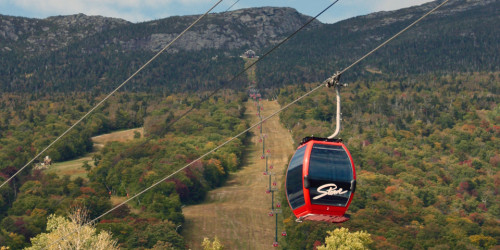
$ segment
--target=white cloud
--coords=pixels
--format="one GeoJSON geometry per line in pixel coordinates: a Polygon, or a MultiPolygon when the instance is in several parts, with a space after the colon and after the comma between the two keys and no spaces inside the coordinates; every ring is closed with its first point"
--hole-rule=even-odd
{"type": "MultiPolygon", "coordinates": [[[[199,14],[204,12],[219,0],[0,0],[0,13],[42,18],[57,15],[67,15],[81,13],[89,15],[98,15],[122,18],[133,22],[137,22],[163,18],[174,15],[184,15],[199,14]]],[[[330,10],[319,18],[324,22],[332,22],[355,16],[383,10],[392,10],[422,4],[431,0],[342,0],[330,10]]],[[[239,2],[232,10],[244,7],[269,6],[288,6],[297,9],[299,12],[313,16],[334,0],[322,1],[284,0],[245,0],[239,2]]],[[[216,12],[223,11],[238,0],[224,0],[214,11],[216,12]]]]}
{"type": "Polygon", "coordinates": [[[142,21],[165,17],[175,14],[175,8],[182,6],[184,7],[189,6],[216,3],[212,0],[0,0],[0,6],[4,5],[31,13],[39,17],[45,17],[55,15],[66,15],[79,13],[83,13],[89,15],[100,15],[110,17],[117,17],[132,21],[142,21]]]}
{"type": "Polygon", "coordinates": [[[383,0],[381,1],[374,1],[375,3],[375,8],[378,10],[394,10],[404,8],[411,6],[414,6],[423,4],[429,2],[433,1],[431,0],[383,0]]]}
{"type": "Polygon", "coordinates": [[[368,12],[386,11],[395,10],[412,6],[420,5],[434,0],[375,0],[377,1],[369,0],[352,0],[347,2],[341,3],[346,6],[350,6],[354,8],[360,8],[364,9],[368,12]]]}
{"type": "Polygon", "coordinates": [[[324,14],[322,18],[323,22],[332,23],[352,17],[356,16],[369,14],[374,12],[395,10],[408,7],[420,5],[434,0],[367,0],[350,0],[346,1],[339,1],[337,5],[330,11],[324,14]]]}

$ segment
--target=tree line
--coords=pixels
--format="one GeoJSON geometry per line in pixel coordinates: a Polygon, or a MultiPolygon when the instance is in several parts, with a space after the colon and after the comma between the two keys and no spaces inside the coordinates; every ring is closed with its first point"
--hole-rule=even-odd
{"type": "MultiPolygon", "coordinates": [[[[498,181],[500,168],[500,153],[496,142],[500,133],[498,122],[500,107],[496,101],[499,92],[489,91],[498,88],[499,77],[497,73],[468,73],[455,75],[424,75],[419,78],[408,78],[406,82],[366,81],[356,81],[341,90],[342,99],[343,127],[341,136],[352,154],[357,173],[358,186],[350,208],[351,220],[341,225],[354,231],[365,230],[371,234],[376,248],[419,248],[440,247],[463,248],[474,247],[487,249],[498,244],[500,239],[499,226],[497,219],[500,214],[498,181]]],[[[306,135],[329,136],[334,128],[335,97],[333,91],[321,91],[280,114],[281,121],[292,131],[296,142],[306,135]]],[[[287,247],[291,249],[311,248],[326,237],[326,231],[340,226],[306,222],[297,225],[289,209],[284,209],[287,247]]],[[[280,90],[279,102],[285,104],[299,96],[315,84],[297,88],[289,87],[280,90]]]]}
{"type": "MultiPolygon", "coordinates": [[[[49,215],[64,216],[73,208],[85,208],[91,219],[100,215],[117,203],[112,200],[121,200],[136,194],[177,169],[184,166],[229,138],[246,129],[248,125],[241,119],[245,111],[243,103],[246,99],[246,95],[227,90],[209,99],[190,114],[171,126],[171,122],[209,93],[148,96],[141,94],[121,93],[101,110],[91,117],[74,135],[89,141],[91,136],[104,131],[143,125],[147,137],[126,143],[109,143],[93,154],[93,164],[87,164],[87,177],[70,178],[47,173],[42,170],[23,171],[17,178],[1,189],[0,209],[0,245],[18,249],[30,245],[30,239],[46,232],[49,215]]],[[[218,150],[208,158],[202,160],[129,203],[113,211],[96,225],[97,230],[109,231],[120,247],[131,248],[140,247],[151,248],[165,246],[184,248],[184,241],[180,234],[184,220],[181,209],[182,205],[202,202],[208,190],[222,185],[232,171],[237,170],[240,165],[244,138],[233,141],[229,145],[218,150]]],[[[65,102],[58,102],[57,98],[31,101],[24,109],[27,114],[30,109],[43,111],[33,113],[33,122],[29,123],[32,131],[13,124],[23,112],[10,119],[2,140],[10,142],[9,147],[25,142],[32,145],[39,139],[28,134],[38,134],[45,140],[51,140],[81,114],[79,110],[87,110],[94,100],[89,93],[75,95],[75,99],[65,102]]],[[[29,158],[41,147],[36,143],[31,152],[25,152],[23,160],[17,155],[11,155],[8,148],[2,148],[6,161],[0,179],[4,180],[19,168],[15,164],[29,158]]],[[[75,147],[81,142],[71,136],[47,153],[57,162],[79,156],[89,151],[71,153],[60,148],[75,147]]],[[[14,96],[5,100],[5,106],[13,109],[22,104],[14,96]]]]}

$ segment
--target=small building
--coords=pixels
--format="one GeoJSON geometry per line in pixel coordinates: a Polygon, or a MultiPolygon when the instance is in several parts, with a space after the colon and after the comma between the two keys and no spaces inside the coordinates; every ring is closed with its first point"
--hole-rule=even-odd
{"type": "Polygon", "coordinates": [[[49,166],[53,163],[52,162],[51,158],[47,155],[44,159],[44,165],[49,166]]]}
{"type": "Polygon", "coordinates": [[[242,56],[242,57],[247,58],[255,58],[256,56],[256,55],[255,51],[251,50],[247,50],[242,56]]]}

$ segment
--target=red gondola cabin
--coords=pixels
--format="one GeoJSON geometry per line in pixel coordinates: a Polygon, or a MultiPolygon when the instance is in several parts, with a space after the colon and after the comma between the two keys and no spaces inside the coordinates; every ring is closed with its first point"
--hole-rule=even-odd
{"type": "Polygon", "coordinates": [[[345,214],[351,202],[356,186],[356,178],[355,167],[350,154],[348,150],[340,139],[331,139],[311,137],[305,137],[296,151],[289,164],[286,177],[286,193],[289,204],[298,221],[305,220],[323,221],[337,223],[344,222],[350,219],[345,214]]]}

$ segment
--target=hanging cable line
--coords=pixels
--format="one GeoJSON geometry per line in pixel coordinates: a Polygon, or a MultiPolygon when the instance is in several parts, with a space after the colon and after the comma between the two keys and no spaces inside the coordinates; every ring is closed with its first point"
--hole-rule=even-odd
{"type": "MultiPolygon", "coordinates": [[[[296,103],[325,86],[323,83],[318,86],[303,95],[291,102],[287,104],[280,109],[276,111],[270,115],[264,118],[260,121],[252,125],[248,128],[211,150],[207,152],[198,158],[194,160],[190,163],[182,167],[165,177],[155,183],[149,187],[145,189],[128,199],[117,205],[113,208],[89,222],[89,223],[93,223],[114,210],[123,205],[127,203],[136,197],[158,185],[162,182],[170,178],[176,174],[189,167],[196,162],[204,158],[209,155],[241,136],[248,132],[259,125],[283,111],[287,109],[291,106],[296,103]]],[[[430,14],[450,0],[446,0],[444,2],[432,10],[427,13],[424,17],[430,14]]],[[[360,59],[347,68],[346,69],[350,68],[356,64],[360,62],[360,59]]],[[[392,36],[390,40],[394,39],[397,36],[392,36]]],[[[369,54],[373,53],[376,50],[372,50],[369,54]]],[[[410,27],[412,26],[417,23],[413,22],[410,27]]],[[[344,72],[347,70],[343,70],[340,72],[344,72]]],[[[403,32],[399,32],[398,35],[399,35],[403,32]]],[[[378,49],[382,46],[378,46],[377,49],[378,49]]],[[[386,42],[382,43],[386,45],[386,42]]],[[[362,57],[366,59],[366,56],[362,57]]],[[[408,27],[404,29],[407,30],[408,27]]],[[[421,20],[422,18],[418,19],[421,20]]]]}
{"type": "Polygon", "coordinates": [[[387,40],[362,57],[360,58],[349,66],[345,68],[341,71],[336,74],[340,75],[342,74],[369,56],[382,47],[406,31],[415,25],[423,19],[448,2],[450,0],[445,0],[440,4],[433,9],[428,12],[418,19],[387,40]]]}
{"type": "Polygon", "coordinates": [[[52,142],[44,149],[15,173],[8,179],[0,185],[0,188],[9,182],[16,176],[21,172],[35,160],[62,138],[69,132],[77,125],[81,122],[95,110],[99,107],[108,99],[121,88],[145,68],[158,57],[166,50],[176,41],[181,37],[189,30],[206,16],[211,11],[219,4],[224,0],[220,0],[215,4],[206,12],[197,19],[189,26],[185,29],[176,37],[165,46],[155,55],[148,61],[143,65],[134,73],[110,93],[102,100],[83,116],[57,138],[52,142]]]}
{"type": "MultiPolygon", "coordinates": [[[[232,82],[241,76],[252,67],[254,66],[290,39],[316,19],[325,12],[338,2],[340,0],[336,0],[320,12],[315,16],[310,19],[299,28],[268,51],[261,56],[254,62],[249,65],[239,72],[229,80],[227,82],[223,83],[209,94],[205,96],[195,103],[189,109],[179,116],[172,119],[166,126],[167,130],[183,118],[193,111],[197,107],[202,103],[206,101],[213,96],[222,89],[228,84],[232,82]]],[[[145,141],[134,147],[134,148],[139,148],[143,146],[154,138],[148,137],[145,141]]],[[[123,156],[123,153],[120,153],[119,157],[115,160],[117,161],[121,160],[123,156]]]]}
{"type": "Polygon", "coordinates": [[[232,7],[236,5],[240,0],[238,0],[235,2],[224,11],[225,12],[229,11],[232,7]]]}
{"type": "MultiPolygon", "coordinates": [[[[139,196],[155,187],[178,173],[191,166],[202,159],[211,154],[258,126],[262,123],[275,116],[301,100],[305,98],[325,86],[325,84],[331,79],[329,78],[319,85],[303,95],[274,112],[260,121],[250,126],[250,127],[224,142],[218,146],[210,150],[191,162],[168,175],[146,188],[97,217],[81,226],[91,224],[96,222],[106,215],[139,196]]],[[[425,14],[420,18],[378,46],[350,65],[339,72],[343,73],[345,72],[385,45],[390,41],[394,39],[413,26],[448,2],[450,0],[446,0],[425,14]]],[[[49,245],[51,246],[79,230],[78,229],[60,238],[49,245]]],[[[338,73],[333,76],[340,74],[338,73]]]]}
{"type": "MultiPolygon", "coordinates": [[[[193,161],[187,165],[181,168],[145,189],[129,198],[123,202],[119,204],[114,207],[86,224],[90,224],[95,222],[99,220],[99,219],[113,211],[119,207],[127,203],[131,200],[137,197],[143,193],[153,188],[169,178],[190,166],[197,161],[202,159],[208,155],[249,131],[263,122],[265,120],[261,120],[260,122],[252,126],[246,130],[210,151],[203,155],[199,158],[193,161]]],[[[228,83],[233,81],[239,77],[249,69],[275,50],[295,35],[304,28],[339,1],[337,0],[329,5],[323,10],[314,17],[312,18],[298,29],[279,43],[276,45],[257,60],[245,68],[237,74],[226,83],[228,83]]],[[[223,84],[216,89],[207,96],[206,96],[195,104],[187,111],[169,123],[166,128],[168,128],[184,117],[192,111],[200,104],[207,100],[213,96],[225,86],[225,84],[223,84]]],[[[56,243],[75,232],[75,231],[63,237],[52,243],[50,246],[56,243]]],[[[149,139],[144,142],[139,145],[139,146],[143,145],[151,139],[149,139]]]]}
{"type": "Polygon", "coordinates": [[[168,128],[184,117],[197,107],[197,106],[216,94],[219,91],[226,86],[226,84],[231,82],[235,80],[245,73],[249,69],[255,65],[270,54],[279,47],[290,39],[316,19],[331,7],[336,4],[340,0],[336,0],[319,13],[314,17],[309,20],[298,29],[280,42],[271,49],[258,58],[255,62],[253,62],[246,67],[227,82],[222,84],[209,94],[193,105],[191,108],[167,125],[168,128]]]}

